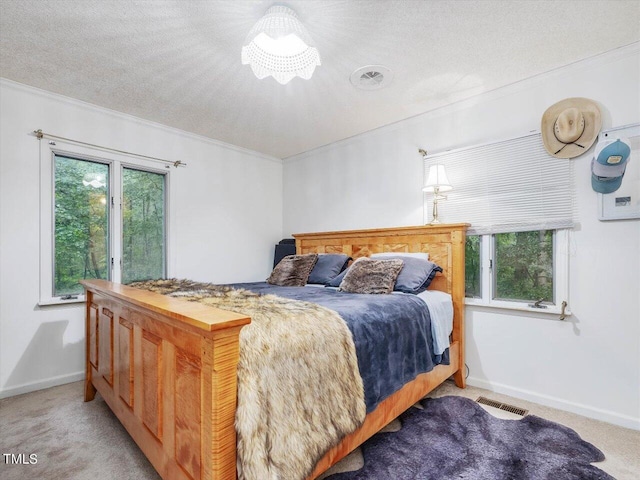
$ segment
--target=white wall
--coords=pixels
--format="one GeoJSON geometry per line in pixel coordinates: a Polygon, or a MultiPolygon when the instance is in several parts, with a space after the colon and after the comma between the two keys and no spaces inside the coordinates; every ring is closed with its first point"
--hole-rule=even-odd
{"type": "Polygon", "coordinates": [[[263,280],[271,270],[274,244],[282,237],[282,164],[280,160],[224,144],[8,81],[2,80],[0,84],[0,397],[84,378],[84,326],[82,305],[39,307],[39,141],[28,134],[36,129],[61,136],[162,158],[184,160],[189,166],[170,170],[170,189],[169,276],[219,282],[263,280]]]}
{"type": "MultiPolygon", "coordinates": [[[[598,222],[595,194],[590,187],[590,153],[575,159],[576,191],[579,224],[572,236],[570,266],[570,305],[573,315],[562,322],[557,317],[467,306],[467,361],[470,368],[469,383],[634,428],[640,427],[640,221],[598,222]]],[[[284,166],[284,235],[299,232],[399,226],[424,223],[422,186],[423,169],[418,147],[435,153],[449,149],[519,136],[540,128],[542,113],[552,104],[566,97],[586,97],[598,101],[603,115],[603,129],[640,122],[640,46],[635,44],[444,108],[287,159],[284,166]]],[[[446,221],[446,205],[441,205],[441,218],[446,221]]]]}

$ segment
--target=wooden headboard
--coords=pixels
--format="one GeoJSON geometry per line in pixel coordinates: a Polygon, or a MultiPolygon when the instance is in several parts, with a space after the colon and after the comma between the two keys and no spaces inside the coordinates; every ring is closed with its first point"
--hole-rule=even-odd
{"type": "Polygon", "coordinates": [[[344,253],[355,259],[375,253],[388,252],[429,252],[429,259],[443,268],[443,273],[438,275],[431,284],[430,288],[450,293],[454,298],[460,295],[464,300],[464,255],[465,237],[468,224],[451,224],[445,225],[407,227],[295,234],[293,235],[296,240],[296,250],[298,254],[311,253],[344,253]]]}

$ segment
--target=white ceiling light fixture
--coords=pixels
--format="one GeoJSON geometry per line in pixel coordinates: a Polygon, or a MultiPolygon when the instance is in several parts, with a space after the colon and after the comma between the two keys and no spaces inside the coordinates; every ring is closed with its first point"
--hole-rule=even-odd
{"type": "Polygon", "coordinates": [[[261,79],[271,76],[281,84],[286,84],[293,78],[297,76],[306,79],[310,79],[314,72],[316,66],[321,65],[320,57],[312,39],[303,24],[298,20],[297,15],[292,9],[283,5],[274,5],[268,9],[266,13],[251,29],[242,48],[241,57],[242,64],[251,66],[253,72],[257,78],[261,79]]]}

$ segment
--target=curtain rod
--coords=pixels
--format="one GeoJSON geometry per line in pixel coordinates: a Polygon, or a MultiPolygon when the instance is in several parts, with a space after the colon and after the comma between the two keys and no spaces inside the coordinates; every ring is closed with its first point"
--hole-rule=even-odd
{"type": "Polygon", "coordinates": [[[93,144],[86,142],[71,139],[47,133],[44,132],[40,129],[32,131],[33,133],[39,141],[43,138],[55,139],[80,145],[87,146],[103,150],[146,159],[172,164],[176,168],[180,166],[186,166],[187,164],[180,160],[174,161],[159,158],[125,151],[93,144]]]}

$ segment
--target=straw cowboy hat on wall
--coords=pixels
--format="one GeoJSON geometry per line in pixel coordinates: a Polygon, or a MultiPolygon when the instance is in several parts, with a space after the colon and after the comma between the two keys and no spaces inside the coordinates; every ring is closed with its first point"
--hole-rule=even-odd
{"type": "Polygon", "coordinates": [[[568,98],[553,105],[544,112],[541,123],[541,129],[544,146],[550,155],[559,158],[573,158],[581,155],[589,149],[596,139],[601,129],[601,115],[597,104],[592,100],[585,98],[568,98]]]}

